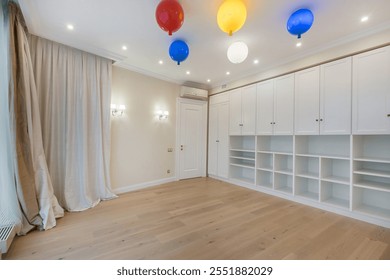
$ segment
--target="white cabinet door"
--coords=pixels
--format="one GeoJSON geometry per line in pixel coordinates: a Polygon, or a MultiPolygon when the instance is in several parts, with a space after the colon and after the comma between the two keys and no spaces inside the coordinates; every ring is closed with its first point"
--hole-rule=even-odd
{"type": "Polygon", "coordinates": [[[257,105],[256,112],[257,116],[256,125],[257,127],[255,132],[259,135],[269,135],[273,134],[274,110],[274,80],[269,80],[264,82],[257,84],[257,105]]]}
{"type": "Polygon", "coordinates": [[[225,102],[218,105],[218,153],[217,176],[228,179],[229,155],[229,103],[225,102]]]}
{"type": "Polygon", "coordinates": [[[255,135],[256,125],[256,85],[250,85],[252,86],[243,87],[241,92],[242,94],[241,98],[242,104],[241,108],[242,110],[242,135],[255,135]]]}
{"type": "Polygon", "coordinates": [[[230,135],[241,135],[242,120],[241,115],[241,109],[242,105],[241,98],[241,91],[240,89],[236,89],[229,92],[230,97],[229,108],[230,113],[229,126],[229,131],[230,135]]]}
{"type": "Polygon", "coordinates": [[[293,135],[294,131],[294,74],[284,76],[274,79],[274,124],[273,131],[274,135],[293,135]]]}
{"type": "Polygon", "coordinates": [[[300,135],[319,135],[319,90],[320,92],[319,83],[319,66],[300,71],[295,73],[295,134],[300,135]]]}
{"type": "Polygon", "coordinates": [[[353,109],[352,118],[353,134],[390,134],[390,46],[382,48],[357,55],[353,57],[353,109]]]}
{"type": "MultiPolygon", "coordinates": [[[[209,138],[208,163],[208,173],[212,175],[217,175],[218,161],[218,104],[214,105],[210,105],[209,110],[209,138]]],[[[226,122],[227,124],[227,119],[226,122]]]]}
{"type": "Polygon", "coordinates": [[[320,134],[351,134],[351,117],[352,71],[351,57],[343,59],[321,65],[320,71],[321,75],[320,106],[320,134]]]}

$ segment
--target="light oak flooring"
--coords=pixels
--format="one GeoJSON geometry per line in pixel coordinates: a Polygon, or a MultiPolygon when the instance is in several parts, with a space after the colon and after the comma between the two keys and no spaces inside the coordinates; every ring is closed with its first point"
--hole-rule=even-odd
{"type": "Polygon", "coordinates": [[[122,195],[117,199],[102,202],[95,208],[80,213],[66,213],[65,217],[59,220],[56,228],[43,232],[35,231],[23,237],[17,237],[4,259],[180,259],[390,259],[390,230],[377,226],[271,196],[208,178],[199,178],[171,183],[122,195]]]}

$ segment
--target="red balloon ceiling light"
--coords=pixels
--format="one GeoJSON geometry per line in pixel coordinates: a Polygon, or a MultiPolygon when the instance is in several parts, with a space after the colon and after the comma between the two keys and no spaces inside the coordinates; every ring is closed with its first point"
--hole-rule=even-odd
{"type": "Polygon", "coordinates": [[[180,29],[184,21],[184,12],[182,7],[177,0],[161,0],[157,7],[155,14],[156,20],[161,29],[167,32],[171,36],[173,32],[175,32],[180,29]]]}

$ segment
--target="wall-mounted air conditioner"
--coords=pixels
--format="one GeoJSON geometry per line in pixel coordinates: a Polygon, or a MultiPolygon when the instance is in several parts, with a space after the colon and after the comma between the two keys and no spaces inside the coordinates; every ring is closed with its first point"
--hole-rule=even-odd
{"type": "Polygon", "coordinates": [[[181,89],[180,96],[184,98],[189,98],[196,99],[207,100],[208,98],[208,91],[206,90],[188,87],[186,86],[182,86],[181,89]]]}

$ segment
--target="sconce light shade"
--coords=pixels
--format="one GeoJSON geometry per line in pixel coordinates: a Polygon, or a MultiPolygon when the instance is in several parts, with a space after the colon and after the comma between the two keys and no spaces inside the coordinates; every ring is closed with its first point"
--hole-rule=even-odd
{"type": "Polygon", "coordinates": [[[156,116],[157,116],[159,120],[167,119],[169,115],[169,111],[165,111],[159,110],[156,112],[156,116]]]}
{"type": "Polygon", "coordinates": [[[227,53],[227,56],[230,62],[237,64],[242,62],[247,58],[248,54],[248,49],[247,45],[243,42],[236,42],[229,46],[227,53]]]}
{"type": "Polygon", "coordinates": [[[246,20],[247,13],[246,8],[244,4],[241,0],[225,0],[219,8],[217,15],[217,21],[218,25],[222,31],[228,33],[230,37],[234,32],[239,30],[244,24],[246,20]]]}
{"type": "Polygon", "coordinates": [[[115,104],[111,104],[111,110],[112,116],[116,117],[117,116],[122,116],[126,108],[125,105],[122,104],[118,106],[115,104]]]}

